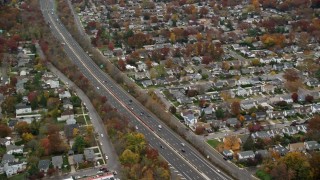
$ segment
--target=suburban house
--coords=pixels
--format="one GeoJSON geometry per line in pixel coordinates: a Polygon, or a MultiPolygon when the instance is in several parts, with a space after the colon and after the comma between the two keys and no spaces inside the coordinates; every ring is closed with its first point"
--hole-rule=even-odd
{"type": "Polygon", "coordinates": [[[15,106],[16,110],[16,115],[31,113],[32,111],[31,106],[25,105],[27,104],[20,103],[15,106]]]}
{"type": "Polygon", "coordinates": [[[197,124],[197,120],[195,116],[192,112],[188,111],[187,112],[181,113],[182,118],[183,116],[184,122],[187,126],[193,126],[196,122],[197,124]]]}
{"type": "Polygon", "coordinates": [[[69,91],[66,90],[59,93],[59,98],[62,99],[67,98],[71,98],[71,95],[69,91]]]}
{"type": "Polygon", "coordinates": [[[9,145],[7,147],[6,145],[7,154],[22,154],[23,152],[23,146],[9,145]]]}
{"type": "Polygon", "coordinates": [[[60,85],[59,84],[59,80],[55,79],[49,79],[44,82],[51,88],[54,89],[54,88],[58,88],[60,85]]]}
{"type": "Polygon", "coordinates": [[[226,120],[226,124],[230,126],[231,127],[235,127],[238,123],[239,125],[239,120],[238,122],[237,118],[229,118],[226,120]]]}
{"type": "Polygon", "coordinates": [[[299,132],[296,127],[292,126],[288,127],[286,127],[282,129],[283,133],[290,135],[293,135],[298,133],[299,132]]]}
{"type": "Polygon", "coordinates": [[[316,141],[308,141],[304,142],[305,149],[308,151],[311,151],[320,150],[320,144],[316,141]]]}
{"type": "Polygon", "coordinates": [[[270,138],[270,134],[269,134],[265,131],[258,131],[253,133],[252,132],[251,136],[253,139],[262,138],[260,139],[265,139],[270,138]]]}
{"type": "Polygon", "coordinates": [[[251,151],[244,151],[236,153],[238,154],[238,157],[239,161],[246,160],[250,159],[255,157],[255,156],[254,152],[250,150],[251,151]]]}
{"type": "Polygon", "coordinates": [[[68,119],[73,119],[74,118],[74,114],[73,110],[68,109],[64,111],[61,115],[61,117],[58,117],[57,120],[60,121],[66,121],[68,119]]]}
{"type": "Polygon", "coordinates": [[[83,154],[77,154],[73,155],[73,160],[74,164],[78,165],[77,166],[82,163],[84,162],[84,158],[83,154]]]}
{"type": "Polygon", "coordinates": [[[290,152],[304,152],[306,150],[305,146],[303,142],[298,142],[300,143],[293,143],[288,145],[287,150],[288,148],[290,152]]]}
{"type": "Polygon", "coordinates": [[[85,149],[84,152],[85,159],[88,161],[92,161],[91,162],[95,161],[95,154],[93,149],[85,149]]]}
{"type": "Polygon", "coordinates": [[[4,138],[0,138],[0,145],[3,146],[7,146],[11,144],[13,144],[13,142],[11,138],[12,137],[6,137],[4,138]]]}
{"type": "Polygon", "coordinates": [[[256,119],[257,121],[264,120],[265,120],[267,116],[266,112],[260,111],[255,113],[256,115],[256,119]]]}
{"type": "Polygon", "coordinates": [[[52,157],[52,164],[54,168],[61,169],[63,164],[63,160],[62,156],[56,156],[52,157]]]}
{"type": "Polygon", "coordinates": [[[1,164],[3,165],[10,162],[15,162],[16,161],[14,156],[10,154],[4,154],[2,158],[1,164]]]}
{"type": "Polygon", "coordinates": [[[5,163],[4,166],[4,170],[7,176],[8,177],[9,177],[16,174],[21,172],[25,170],[26,168],[26,164],[28,163],[24,162],[8,162],[10,163],[5,163]]]}
{"type": "Polygon", "coordinates": [[[273,149],[273,150],[279,154],[281,156],[287,155],[286,154],[290,151],[284,147],[280,145],[276,145],[278,146],[274,146],[273,149]]]}
{"type": "Polygon", "coordinates": [[[38,167],[39,171],[46,172],[48,171],[46,170],[48,170],[51,163],[51,161],[47,159],[45,160],[40,160],[38,163],[38,167]]]}

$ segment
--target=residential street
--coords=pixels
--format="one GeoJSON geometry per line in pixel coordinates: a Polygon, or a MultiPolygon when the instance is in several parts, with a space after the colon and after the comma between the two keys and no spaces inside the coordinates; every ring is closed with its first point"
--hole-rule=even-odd
{"type": "MultiPolygon", "coordinates": [[[[82,101],[85,105],[91,118],[92,125],[94,126],[95,131],[98,135],[97,134],[98,140],[103,144],[100,147],[102,151],[103,156],[107,155],[108,157],[107,164],[107,168],[111,171],[116,170],[114,171],[120,172],[120,169],[121,165],[119,164],[118,157],[114,148],[111,142],[107,137],[108,137],[107,132],[103,125],[102,120],[91,103],[90,99],[86,96],[84,92],[79,88],[69,79],[51,64],[48,64],[47,66],[49,70],[55,74],[60,80],[69,86],[69,88],[76,92],[78,96],[82,101]],[[103,134],[103,137],[101,137],[101,134],[103,134]]],[[[75,175],[73,176],[86,175],[95,175],[98,171],[97,167],[92,169],[84,170],[77,172],[73,174],[69,174],[66,176],[75,175]]],[[[39,54],[41,58],[45,58],[44,55],[40,49],[38,43],[36,46],[39,54]]]]}

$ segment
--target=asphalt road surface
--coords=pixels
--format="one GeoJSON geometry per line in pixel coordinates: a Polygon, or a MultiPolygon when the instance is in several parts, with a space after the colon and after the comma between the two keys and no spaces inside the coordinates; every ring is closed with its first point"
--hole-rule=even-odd
{"type": "Polygon", "coordinates": [[[107,97],[109,103],[113,105],[121,115],[127,116],[133,126],[137,127],[137,131],[143,133],[151,146],[157,149],[161,155],[171,165],[186,179],[231,179],[210,163],[196,150],[146,109],[113,81],[109,76],[99,69],[99,68],[77,43],[63,25],[55,13],[54,2],[51,0],[40,1],[43,14],[50,27],[52,32],[61,43],[67,55],[72,61],[96,88],[98,93],[107,97]]]}

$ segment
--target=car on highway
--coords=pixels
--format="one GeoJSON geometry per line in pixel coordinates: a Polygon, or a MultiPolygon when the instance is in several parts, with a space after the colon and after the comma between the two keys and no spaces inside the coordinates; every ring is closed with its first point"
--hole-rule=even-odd
{"type": "Polygon", "coordinates": [[[106,160],[108,160],[108,156],[106,154],[105,156],[106,160]]]}
{"type": "Polygon", "coordinates": [[[160,147],[161,149],[165,149],[164,148],[161,144],[160,147]]]}
{"type": "Polygon", "coordinates": [[[101,137],[105,137],[104,136],[101,132],[101,137]]]}
{"type": "Polygon", "coordinates": [[[185,146],[185,144],[183,143],[180,144],[183,146],[185,146]]]}
{"type": "Polygon", "coordinates": [[[135,129],[138,130],[138,126],[135,126],[135,129]]]}
{"type": "Polygon", "coordinates": [[[100,144],[101,147],[103,145],[101,141],[100,144]]]}
{"type": "Polygon", "coordinates": [[[101,88],[97,87],[98,90],[101,88]]]}
{"type": "Polygon", "coordinates": [[[183,149],[181,149],[181,152],[185,153],[185,150],[183,149]]]}
{"type": "Polygon", "coordinates": [[[158,125],[158,128],[161,129],[162,129],[162,125],[158,125]]]}

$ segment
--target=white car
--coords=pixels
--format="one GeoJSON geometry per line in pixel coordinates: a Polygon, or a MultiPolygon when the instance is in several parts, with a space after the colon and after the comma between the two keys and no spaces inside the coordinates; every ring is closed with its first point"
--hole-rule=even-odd
{"type": "Polygon", "coordinates": [[[103,137],[103,134],[101,134],[101,137],[103,137]]]}
{"type": "Polygon", "coordinates": [[[108,156],[107,155],[105,156],[106,160],[108,160],[108,156]]]}
{"type": "Polygon", "coordinates": [[[102,146],[103,145],[100,141],[100,145],[102,146]]]}
{"type": "Polygon", "coordinates": [[[101,88],[97,87],[98,90],[101,88]]]}
{"type": "Polygon", "coordinates": [[[138,126],[135,126],[135,129],[138,130],[138,126]]]}

